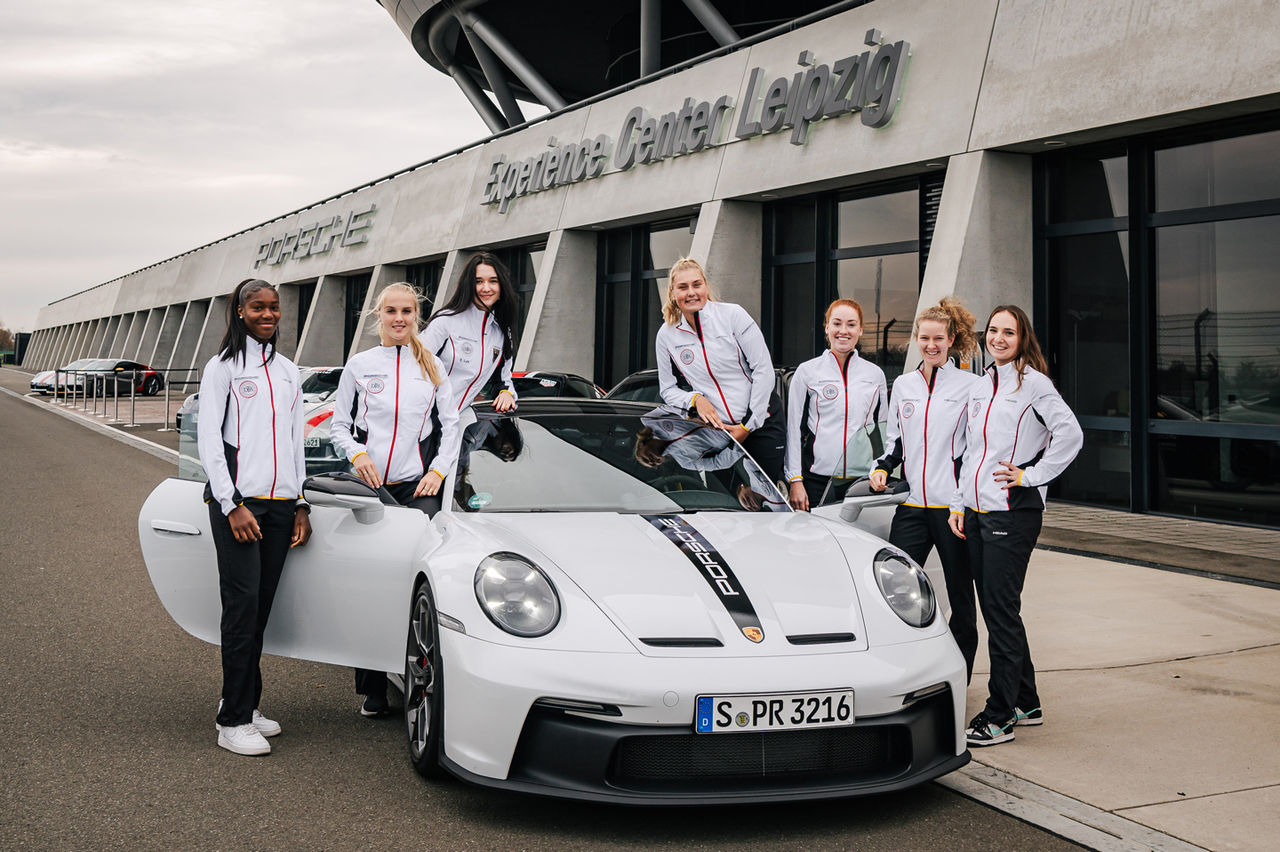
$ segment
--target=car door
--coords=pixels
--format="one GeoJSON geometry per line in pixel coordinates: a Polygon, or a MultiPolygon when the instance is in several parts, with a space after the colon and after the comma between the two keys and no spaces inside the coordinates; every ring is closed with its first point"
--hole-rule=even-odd
{"type": "MultiPolygon", "coordinates": [[[[421,560],[439,541],[439,535],[421,511],[387,506],[378,520],[365,524],[348,509],[313,505],[311,514],[312,538],[305,546],[293,549],[288,556],[264,638],[265,653],[339,665],[394,672],[403,669],[406,631],[413,581],[421,560]]],[[[219,644],[221,609],[216,555],[202,482],[170,478],[155,488],[139,514],[139,536],[145,562],[158,597],[174,621],[187,632],[210,643],[219,644]]]]}

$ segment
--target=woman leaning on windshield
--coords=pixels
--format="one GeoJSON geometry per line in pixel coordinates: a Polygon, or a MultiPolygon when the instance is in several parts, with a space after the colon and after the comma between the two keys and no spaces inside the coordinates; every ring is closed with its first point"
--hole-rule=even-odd
{"type": "Polygon", "coordinates": [[[860,357],[856,347],[863,331],[861,306],[851,299],[837,299],[830,304],[824,318],[824,331],[830,348],[819,356],[797,366],[788,391],[786,470],[791,507],[804,512],[819,504],[826,492],[827,502],[842,499],[852,481],[866,471],[864,454],[849,458],[850,442],[857,450],[857,435],[873,427],[886,407],[886,381],[882,368],[860,357]]]}
{"type": "Polygon", "coordinates": [[[215,724],[218,746],[242,755],[266,755],[272,750],[265,738],[281,733],[281,726],[258,711],[262,690],[260,663],[265,629],[289,549],[306,544],[310,536],[309,510],[300,498],[304,476],[302,403],[299,372],[294,363],[276,351],[280,310],[279,294],[271,284],[255,278],[239,283],[228,302],[228,325],[217,354],[203,368],[198,406],[198,453],[208,481],[205,491],[211,522],[211,536],[217,556],[222,611],[220,629],[223,687],[215,724]]]}
{"type": "MultiPolygon", "coordinates": [[[[397,502],[432,516],[442,507],[440,490],[448,471],[456,463],[458,450],[458,409],[453,400],[452,388],[437,360],[418,338],[420,295],[406,283],[389,284],[379,295],[373,311],[381,345],[354,355],[348,362],[339,381],[331,430],[332,441],[349,459],[357,475],[373,488],[384,487],[397,502]]],[[[386,673],[356,669],[356,693],[365,696],[360,713],[369,718],[388,713],[386,673]]]]}
{"type": "Polygon", "coordinates": [[[664,402],[694,416],[713,428],[724,429],[747,450],[772,481],[778,481],[782,472],[785,437],[784,414],[780,398],[776,395],[774,367],[761,330],[745,309],[735,304],[715,301],[705,272],[697,260],[685,257],[670,266],[667,299],[663,307],[664,324],[657,333],[655,344],[660,393],[664,402]]]}
{"type": "Polygon", "coordinates": [[[966,445],[967,408],[969,392],[979,377],[954,366],[949,359],[952,353],[979,358],[974,315],[955,299],[947,298],[920,313],[915,322],[914,339],[923,360],[918,368],[900,376],[894,381],[887,418],[885,454],[875,462],[870,478],[872,490],[883,491],[888,477],[899,465],[910,489],[907,499],[896,508],[888,540],[907,553],[918,565],[924,565],[932,549],[937,548],[951,606],[949,626],[966,662],[967,675],[971,678],[978,641],[974,588],[966,546],[948,528],[949,502],[957,486],[957,469],[966,445]]]}
{"type": "Polygon", "coordinates": [[[492,252],[480,251],[471,255],[463,267],[447,303],[432,315],[420,336],[422,342],[440,361],[448,378],[455,407],[458,411],[475,400],[484,389],[496,371],[500,371],[501,388],[494,396],[492,405],[497,411],[506,412],[516,404],[517,396],[512,379],[513,360],[517,347],[515,328],[518,307],[516,293],[506,266],[492,252]]]}

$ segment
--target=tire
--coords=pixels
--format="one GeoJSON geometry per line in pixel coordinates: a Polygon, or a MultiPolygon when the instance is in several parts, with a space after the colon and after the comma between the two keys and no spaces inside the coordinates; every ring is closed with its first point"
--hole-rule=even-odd
{"type": "Polygon", "coordinates": [[[143,385],[143,394],[147,396],[153,396],[159,393],[161,389],[161,381],[158,376],[153,375],[147,378],[143,385]]]}
{"type": "Polygon", "coordinates": [[[404,678],[404,716],[409,758],[416,771],[425,778],[436,779],[445,777],[447,772],[440,766],[443,732],[443,675],[438,637],[438,623],[429,584],[424,580],[414,594],[409,620],[404,678]]]}

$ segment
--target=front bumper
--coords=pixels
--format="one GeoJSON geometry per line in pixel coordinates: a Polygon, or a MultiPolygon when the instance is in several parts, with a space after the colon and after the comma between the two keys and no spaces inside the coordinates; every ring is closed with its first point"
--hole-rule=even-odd
{"type": "Polygon", "coordinates": [[[627,804],[693,805],[801,800],[848,797],[904,789],[956,770],[970,761],[968,750],[956,755],[953,701],[948,689],[893,714],[860,721],[851,727],[794,731],[698,735],[683,727],[613,724],[554,709],[534,707],[527,719],[507,778],[502,780],[476,775],[446,759],[445,767],[462,779],[479,785],[539,795],[627,804]]]}
{"type": "Polygon", "coordinates": [[[961,724],[965,697],[965,662],[949,633],[856,652],[802,656],[709,656],[651,657],[638,654],[552,651],[486,642],[451,630],[441,630],[445,706],[443,765],[456,775],[473,783],[553,796],[635,803],[696,803],[840,797],[900,789],[952,771],[968,761],[961,724]],[[856,722],[852,727],[763,733],[693,734],[694,700],[698,694],[758,694],[808,691],[852,687],[856,722]],[[540,699],[609,705],[616,715],[605,716],[543,707],[540,699]],[[930,694],[915,701],[910,696],[926,689],[930,694]]]}

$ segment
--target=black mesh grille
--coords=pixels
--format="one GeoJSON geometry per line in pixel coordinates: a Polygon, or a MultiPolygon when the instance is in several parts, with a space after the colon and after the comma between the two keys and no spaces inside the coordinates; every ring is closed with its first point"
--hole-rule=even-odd
{"type": "Polygon", "coordinates": [[[629,782],[682,781],[705,780],[728,781],[804,776],[824,776],[836,779],[882,774],[898,765],[904,769],[909,759],[909,734],[900,726],[837,728],[795,731],[706,735],[687,734],[625,737],[618,743],[610,779],[625,786],[629,782]]]}

